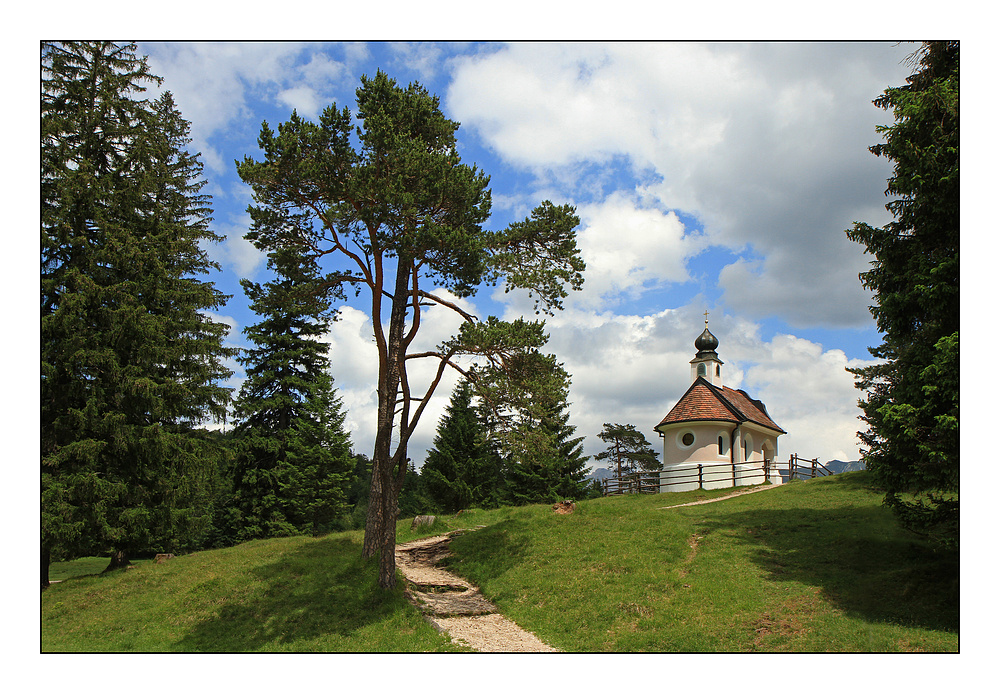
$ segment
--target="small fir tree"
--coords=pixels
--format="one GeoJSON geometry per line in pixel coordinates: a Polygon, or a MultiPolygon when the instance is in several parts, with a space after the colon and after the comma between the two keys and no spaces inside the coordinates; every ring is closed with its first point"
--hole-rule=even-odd
{"type": "Polygon", "coordinates": [[[657,471],[662,467],[657,454],[643,434],[636,429],[634,425],[605,423],[599,437],[608,444],[608,449],[594,456],[596,460],[608,460],[617,480],[638,471],[657,471]]]}
{"type": "Polygon", "coordinates": [[[263,285],[246,280],[241,281],[253,309],[262,319],[244,331],[255,345],[240,358],[248,373],[235,406],[237,450],[234,480],[234,499],[240,514],[240,540],[303,533],[319,533],[347,510],[346,494],[353,462],[349,439],[343,428],[344,416],[329,373],[328,344],[319,339],[328,331],[331,318],[330,299],[315,287],[318,281],[315,263],[288,250],[270,254],[268,265],[277,278],[263,285]]]}
{"type": "Polygon", "coordinates": [[[426,492],[442,511],[452,513],[472,505],[489,506],[496,497],[500,482],[497,456],[486,442],[483,428],[473,404],[473,392],[468,382],[463,381],[455,388],[449,405],[439,424],[433,448],[429,451],[420,473],[426,492]]]}
{"type": "Polygon", "coordinates": [[[536,423],[522,427],[523,446],[519,450],[519,455],[511,461],[507,473],[509,498],[516,504],[542,503],[568,499],[579,499],[584,497],[587,456],[583,455],[583,437],[575,437],[575,427],[568,424],[569,415],[567,402],[562,401],[546,409],[536,423]]]}

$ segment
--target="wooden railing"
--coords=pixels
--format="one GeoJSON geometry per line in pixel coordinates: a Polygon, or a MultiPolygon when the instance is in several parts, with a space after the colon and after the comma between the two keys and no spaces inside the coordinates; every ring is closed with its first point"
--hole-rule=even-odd
{"type": "Polygon", "coordinates": [[[800,457],[796,454],[792,454],[790,458],[788,466],[789,474],[789,481],[796,479],[810,479],[835,474],[816,459],[805,459],[800,457]]]}
{"type": "Polygon", "coordinates": [[[805,459],[793,453],[788,462],[787,473],[776,466],[773,460],[755,461],[739,463],[700,463],[688,468],[669,470],[669,482],[664,482],[659,471],[630,473],[619,478],[606,478],[601,481],[603,495],[607,496],[638,493],[643,494],[669,491],[672,486],[697,483],[697,489],[705,489],[705,484],[712,484],[714,488],[721,488],[727,480],[732,487],[770,482],[773,476],[787,474],[787,481],[828,476],[834,473],[816,459],[805,459]]]}
{"type": "Polygon", "coordinates": [[[670,482],[664,482],[659,471],[630,473],[619,478],[607,478],[602,481],[603,496],[639,493],[658,493],[671,490],[666,488],[678,485],[697,483],[699,489],[704,489],[707,482],[716,486],[725,480],[722,475],[729,472],[729,482],[734,488],[738,480],[741,485],[768,482],[777,471],[771,460],[737,463],[700,463],[693,467],[680,470],[668,470],[670,482]]]}
{"type": "Polygon", "coordinates": [[[620,478],[606,478],[601,481],[603,494],[605,496],[640,493],[659,493],[661,483],[659,471],[653,472],[640,472],[624,475],[620,478]]]}

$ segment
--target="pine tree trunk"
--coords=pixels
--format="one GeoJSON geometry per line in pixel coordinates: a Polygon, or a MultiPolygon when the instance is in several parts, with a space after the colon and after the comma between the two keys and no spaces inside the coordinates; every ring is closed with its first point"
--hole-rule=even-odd
{"type": "Polygon", "coordinates": [[[102,572],[105,573],[124,568],[131,565],[125,550],[114,550],[111,555],[109,566],[102,572]]]}
{"type": "Polygon", "coordinates": [[[46,546],[42,546],[41,551],[41,587],[43,590],[50,585],[49,575],[50,561],[50,549],[46,546]]]}
{"type": "Polygon", "coordinates": [[[392,588],[395,584],[395,528],[397,504],[399,487],[393,482],[393,456],[391,452],[392,435],[403,365],[403,336],[408,295],[408,270],[401,261],[397,267],[396,285],[390,317],[387,344],[386,362],[380,369],[379,397],[376,439],[372,465],[372,479],[362,556],[368,558],[379,554],[379,572],[378,585],[383,588],[392,588]]]}
{"type": "Polygon", "coordinates": [[[383,534],[382,499],[381,466],[378,461],[380,456],[380,443],[378,433],[372,460],[370,490],[365,525],[365,531],[363,544],[362,557],[367,558],[374,557],[380,545],[380,541],[383,534]]]}
{"type": "Polygon", "coordinates": [[[396,585],[395,556],[395,539],[397,508],[397,497],[391,493],[385,495],[385,504],[383,508],[383,516],[384,520],[382,541],[379,561],[378,586],[384,589],[391,589],[396,585]]]}

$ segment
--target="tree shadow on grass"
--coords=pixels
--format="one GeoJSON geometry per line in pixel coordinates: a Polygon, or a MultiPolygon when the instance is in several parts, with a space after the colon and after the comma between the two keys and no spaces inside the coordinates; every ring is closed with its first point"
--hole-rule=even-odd
{"type": "Polygon", "coordinates": [[[957,633],[959,625],[958,553],[937,551],[922,539],[899,528],[888,510],[881,507],[845,506],[840,508],[814,509],[758,509],[714,515],[699,523],[704,532],[723,532],[748,548],[752,559],[767,572],[771,582],[793,581],[819,586],[830,603],[846,613],[871,622],[886,622],[957,633]]]}
{"type": "Polygon", "coordinates": [[[362,559],[357,543],[341,538],[329,538],[305,544],[296,550],[282,554],[280,561],[253,569],[251,587],[229,591],[219,585],[219,579],[211,579],[194,588],[193,597],[203,600],[225,600],[226,604],[211,618],[198,623],[175,645],[177,650],[192,652],[249,652],[286,647],[326,636],[349,636],[367,625],[389,620],[400,611],[414,609],[406,601],[401,585],[388,592],[376,586],[377,562],[362,559]]]}
{"type": "Polygon", "coordinates": [[[508,519],[487,527],[453,537],[451,541],[451,549],[453,554],[442,562],[443,567],[454,571],[473,583],[481,587],[491,580],[501,576],[511,569],[523,562],[531,541],[529,533],[523,520],[508,519]]]}

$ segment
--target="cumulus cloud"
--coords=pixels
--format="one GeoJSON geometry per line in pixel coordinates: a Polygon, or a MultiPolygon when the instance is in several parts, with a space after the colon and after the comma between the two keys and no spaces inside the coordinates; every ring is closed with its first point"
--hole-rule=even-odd
{"type": "Polygon", "coordinates": [[[322,100],[318,93],[309,86],[299,86],[287,89],[278,93],[277,98],[281,103],[296,111],[301,116],[311,119],[316,119],[328,103],[322,100]]]}
{"type": "Polygon", "coordinates": [[[247,99],[265,85],[280,85],[288,78],[297,58],[303,50],[303,44],[275,42],[151,42],[140,44],[140,50],[149,56],[151,70],[165,79],[163,88],[171,90],[184,117],[192,123],[192,137],[196,149],[203,153],[207,167],[216,172],[224,172],[233,165],[216,154],[216,149],[210,142],[211,138],[235,124],[246,125],[253,114],[247,99]]]}
{"type": "Polygon", "coordinates": [[[419,42],[417,43],[392,43],[389,47],[394,54],[396,60],[404,64],[406,68],[417,73],[421,82],[428,82],[438,73],[444,53],[444,48],[442,44],[429,42],[419,42]]]}
{"type": "Polygon", "coordinates": [[[859,458],[857,432],[863,424],[858,418],[861,413],[857,405],[859,392],[854,386],[854,376],[846,370],[873,363],[865,360],[849,360],[841,349],[824,350],[821,345],[790,335],[776,335],[770,342],[759,344],[757,360],[746,372],[747,389],[752,390],[766,403],[771,414],[781,413],[780,425],[790,433],[779,440],[783,454],[797,453],[808,458],[820,456],[821,461],[833,459],[854,460],[859,458]]]}
{"type": "Polygon", "coordinates": [[[733,310],[758,319],[774,314],[797,326],[854,326],[869,323],[868,298],[856,278],[866,262],[861,248],[842,233],[855,219],[880,224],[887,220],[882,193],[890,165],[873,157],[866,148],[876,141],[875,126],[888,118],[870,104],[888,84],[902,84],[909,68],[895,64],[907,51],[889,44],[849,43],[810,44],[648,43],[516,44],[488,54],[457,59],[447,97],[448,107],[465,128],[474,129],[504,160],[530,171],[547,186],[574,179],[573,192],[585,190],[578,179],[593,171],[585,165],[606,164],[624,156],[635,172],[646,172],[637,192],[655,199],[659,208],[683,211],[700,219],[709,242],[747,254],[719,278],[725,301],[733,310]]]}
{"type": "Polygon", "coordinates": [[[675,213],[641,207],[625,193],[617,192],[598,203],[582,205],[576,209],[582,221],[578,236],[578,246],[587,266],[584,291],[573,295],[572,301],[598,306],[623,294],[634,297],[644,289],[669,283],[683,282],[689,279],[685,260],[701,248],[700,237],[689,235],[675,213]]]}
{"type": "Polygon", "coordinates": [[[255,247],[251,242],[245,239],[244,235],[249,228],[250,220],[245,218],[245,225],[237,224],[227,224],[217,225],[217,232],[225,238],[222,242],[209,244],[209,256],[221,265],[233,271],[240,278],[253,278],[264,265],[266,260],[266,255],[255,247]]]}
{"type": "Polygon", "coordinates": [[[152,42],[140,44],[140,50],[149,55],[152,71],[165,78],[164,87],[172,91],[182,113],[192,124],[192,137],[196,149],[202,152],[207,169],[216,173],[227,173],[233,162],[219,154],[221,147],[212,139],[234,129],[254,132],[260,123],[250,102],[262,99],[299,111],[301,115],[314,119],[334,99],[335,93],[347,84],[353,85],[355,78],[349,68],[368,55],[366,46],[351,44],[335,44],[345,59],[339,62],[329,55],[327,45],[307,42],[152,42]]]}

